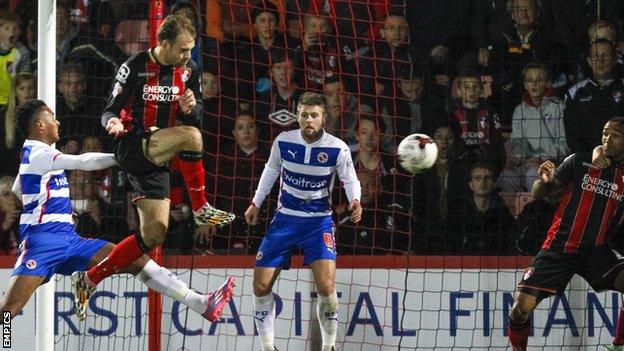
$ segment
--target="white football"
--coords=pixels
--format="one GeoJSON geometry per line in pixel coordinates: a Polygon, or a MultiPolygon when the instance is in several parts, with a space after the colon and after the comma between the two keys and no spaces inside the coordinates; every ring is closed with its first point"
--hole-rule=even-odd
{"type": "Polygon", "coordinates": [[[403,139],[399,144],[397,153],[398,153],[400,163],[403,168],[414,174],[419,173],[432,167],[437,159],[438,149],[432,138],[424,134],[412,134],[403,139]]]}

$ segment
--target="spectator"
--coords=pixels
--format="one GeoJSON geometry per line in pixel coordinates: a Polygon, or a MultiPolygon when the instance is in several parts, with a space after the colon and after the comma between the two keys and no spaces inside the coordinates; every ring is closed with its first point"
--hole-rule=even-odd
{"type": "MultiPolygon", "coordinates": [[[[234,127],[231,132],[235,139],[235,144],[225,145],[217,158],[210,158],[206,170],[215,170],[215,174],[210,174],[207,183],[209,193],[216,194],[215,206],[240,214],[244,213],[248,205],[248,199],[252,198],[264,166],[268,159],[269,151],[268,144],[258,143],[259,130],[256,121],[249,111],[241,111],[236,118],[234,127]]],[[[211,243],[210,249],[243,249],[244,253],[251,252],[257,248],[258,240],[263,233],[265,225],[248,227],[244,218],[237,217],[231,225],[220,230],[211,243]]],[[[266,222],[271,217],[267,212],[263,212],[259,217],[266,222]]],[[[212,233],[202,233],[202,242],[210,242],[205,236],[214,234],[214,229],[212,233]]],[[[263,211],[267,211],[274,206],[266,206],[263,211]]]]}
{"type": "Polygon", "coordinates": [[[19,252],[18,250],[19,232],[19,220],[21,212],[21,203],[12,192],[12,186],[16,178],[12,176],[4,176],[0,178],[0,255],[12,255],[16,256],[19,252]]]}
{"type": "Polygon", "coordinates": [[[410,30],[410,55],[413,61],[422,72],[427,72],[436,77],[435,84],[448,85],[448,70],[463,53],[464,49],[462,33],[468,32],[467,23],[464,19],[463,13],[467,13],[466,1],[444,0],[421,0],[417,1],[406,1],[406,17],[410,30]]]}
{"type": "Polygon", "coordinates": [[[114,36],[116,21],[109,1],[100,1],[89,3],[89,22],[81,24],[79,33],[74,37],[69,45],[69,53],[58,63],[77,62],[84,68],[87,78],[87,96],[106,96],[113,84],[113,80],[119,66],[128,58],[114,43],[114,36]]]}
{"type": "MultiPolygon", "coordinates": [[[[325,122],[325,131],[332,135],[347,139],[352,143],[355,141],[355,125],[357,121],[357,114],[359,106],[358,100],[351,94],[346,91],[344,82],[336,75],[332,75],[325,80],[323,93],[327,100],[327,116],[325,122]]],[[[372,113],[371,107],[364,107],[367,112],[372,113]]]]}
{"type": "Polygon", "coordinates": [[[566,140],[571,152],[575,153],[592,150],[594,146],[600,144],[602,135],[602,127],[610,118],[624,115],[624,84],[622,80],[614,78],[615,52],[615,45],[611,42],[603,39],[599,39],[589,45],[587,61],[591,69],[591,76],[571,87],[568,91],[566,97],[566,109],[564,115],[564,120],[566,140]]]}
{"type": "Polygon", "coordinates": [[[7,174],[12,175],[17,173],[19,165],[19,156],[24,139],[22,135],[17,130],[14,112],[16,107],[25,101],[35,97],[36,83],[34,74],[29,73],[21,73],[16,76],[13,86],[13,92],[8,104],[4,110],[4,122],[0,124],[0,152],[3,156],[0,159],[0,174],[7,174]]]}
{"type": "Polygon", "coordinates": [[[333,24],[328,17],[310,13],[305,15],[303,22],[303,37],[298,48],[303,59],[303,66],[305,70],[304,87],[308,90],[322,91],[325,81],[329,76],[340,75],[344,80],[345,86],[356,86],[356,68],[354,43],[351,38],[345,37],[335,36],[333,24]]]}
{"type": "MultiPolygon", "coordinates": [[[[607,40],[613,43],[618,43],[617,37],[617,33],[615,27],[612,23],[603,20],[599,20],[594,22],[589,26],[588,31],[589,42],[592,43],[599,39],[607,40]]],[[[620,45],[616,45],[616,61],[614,69],[614,77],[622,79],[624,76],[624,64],[620,45]]],[[[580,61],[583,61],[582,57],[580,61]]]]}
{"type": "Polygon", "coordinates": [[[261,0],[253,9],[250,19],[253,24],[254,32],[250,40],[243,38],[235,42],[236,46],[236,63],[238,67],[239,77],[239,85],[242,85],[243,90],[242,94],[245,98],[253,100],[254,92],[261,93],[265,93],[271,89],[270,72],[272,65],[276,63],[276,58],[272,57],[276,48],[280,51],[290,48],[292,49],[297,45],[288,41],[286,35],[280,30],[279,15],[277,7],[267,0],[261,0]]]}
{"type": "Polygon", "coordinates": [[[389,98],[395,97],[400,91],[394,89],[394,82],[397,76],[394,72],[410,70],[412,64],[408,50],[409,38],[409,30],[406,18],[402,12],[389,12],[380,31],[380,35],[383,40],[373,42],[373,48],[360,66],[361,69],[360,74],[364,76],[361,81],[360,93],[372,97],[380,95],[389,98]]]}
{"type": "Polygon", "coordinates": [[[58,2],[56,8],[57,19],[56,38],[57,65],[61,65],[66,62],[65,59],[67,55],[71,52],[72,47],[71,45],[73,40],[78,36],[79,28],[76,24],[70,21],[71,17],[70,8],[64,2],[58,2]]]}
{"type": "Polygon", "coordinates": [[[470,168],[468,185],[471,191],[469,195],[458,202],[449,202],[449,212],[458,217],[451,222],[455,224],[455,231],[460,237],[452,241],[457,244],[457,252],[462,254],[485,255],[494,255],[505,254],[510,251],[512,242],[509,237],[509,233],[514,223],[514,219],[501,196],[495,190],[495,178],[493,168],[488,163],[477,162],[470,168]]]}
{"type": "Polygon", "coordinates": [[[18,73],[30,71],[30,58],[17,48],[19,36],[21,32],[19,17],[12,13],[6,12],[0,13],[0,107],[4,108],[9,102],[13,86],[13,80],[18,73]]]}
{"type": "Polygon", "coordinates": [[[482,90],[482,83],[476,71],[472,70],[464,70],[459,74],[456,92],[461,99],[457,101],[451,117],[455,126],[459,131],[458,156],[448,174],[448,185],[449,201],[454,202],[460,201],[470,193],[468,186],[470,168],[474,163],[479,161],[489,163],[493,167],[495,178],[499,175],[505,163],[505,152],[501,130],[500,120],[495,110],[481,98],[482,90]]]}
{"type": "Polygon", "coordinates": [[[547,65],[549,70],[558,78],[561,71],[558,66],[560,61],[560,49],[546,37],[542,34],[541,28],[537,26],[538,8],[535,0],[509,0],[506,5],[508,16],[512,18],[511,22],[501,21],[499,30],[492,33],[488,46],[489,50],[480,49],[479,63],[488,67],[487,71],[492,73],[493,83],[493,96],[489,99],[497,108],[501,115],[503,125],[509,127],[514,107],[520,102],[522,93],[522,69],[531,62],[541,62],[547,65]]]}
{"type": "Polygon", "coordinates": [[[202,133],[204,133],[204,151],[211,153],[216,152],[218,145],[218,141],[224,144],[233,142],[228,136],[234,125],[234,118],[238,110],[238,105],[236,99],[236,95],[231,93],[236,91],[230,83],[230,81],[224,78],[219,69],[225,69],[223,65],[219,66],[205,62],[203,68],[201,83],[202,96],[204,116],[202,126],[202,133]]]}
{"type": "MultiPolygon", "coordinates": [[[[128,229],[125,223],[115,216],[115,212],[108,207],[105,201],[98,197],[97,184],[94,173],[80,170],[74,170],[69,175],[68,179],[70,188],[72,207],[77,216],[76,223],[76,227],[77,231],[81,236],[105,239],[112,242],[117,242],[127,235],[128,229]]],[[[119,213],[118,217],[122,217],[124,213],[119,213]]]]}
{"type": "Polygon", "coordinates": [[[303,91],[295,79],[296,73],[294,69],[298,67],[299,61],[295,53],[288,51],[275,48],[271,50],[271,59],[272,61],[270,74],[272,82],[270,89],[256,94],[255,108],[254,112],[257,118],[259,125],[261,140],[269,142],[273,140],[277,135],[283,131],[289,130],[296,125],[296,112],[297,102],[303,91]]]}
{"type": "Polygon", "coordinates": [[[99,116],[102,110],[102,105],[99,99],[87,96],[87,82],[86,75],[82,66],[75,63],[68,63],[61,68],[58,77],[57,89],[60,95],[57,99],[56,117],[62,123],[59,132],[62,141],[67,138],[71,137],[80,139],[88,135],[105,137],[105,130],[102,128],[99,116]]]}
{"type": "MultiPolygon", "coordinates": [[[[193,1],[183,0],[178,0],[172,5],[171,10],[171,14],[177,14],[182,15],[188,18],[196,29],[196,33],[203,33],[201,17],[198,9],[193,1]]],[[[201,35],[198,35],[195,45],[191,53],[191,58],[194,62],[198,64],[198,67],[201,71],[203,62],[202,55],[202,44],[201,35]]]]}
{"type": "Polygon", "coordinates": [[[408,135],[420,132],[431,135],[435,125],[448,121],[445,103],[445,93],[440,91],[427,81],[422,73],[412,70],[408,66],[404,69],[397,71],[397,79],[393,81],[392,89],[396,91],[396,98],[382,99],[382,114],[387,136],[383,142],[384,150],[394,150],[398,142],[408,135]]]}
{"type": "Polygon", "coordinates": [[[513,192],[531,191],[533,183],[537,178],[537,169],[544,160],[552,160],[557,163],[570,153],[565,138],[565,130],[563,120],[565,104],[555,96],[546,66],[542,64],[528,64],[524,70],[524,85],[526,92],[523,97],[523,102],[516,107],[513,116],[511,143],[511,153],[504,170],[499,179],[502,191],[513,192]]]}
{"type": "Polygon", "coordinates": [[[383,127],[374,116],[362,115],[356,127],[357,150],[352,157],[362,188],[362,194],[361,201],[364,214],[361,221],[356,228],[347,224],[339,233],[338,243],[342,243],[356,248],[354,253],[391,253],[406,252],[409,238],[409,210],[410,206],[409,187],[409,182],[404,172],[402,174],[396,166],[393,156],[381,154],[380,143],[383,127]]]}
{"type": "Polygon", "coordinates": [[[415,174],[413,180],[412,199],[417,199],[413,204],[412,210],[414,215],[412,231],[413,238],[412,245],[412,250],[419,254],[444,254],[453,252],[452,242],[448,240],[449,226],[447,175],[456,160],[458,139],[457,132],[449,123],[442,123],[433,129],[432,137],[438,148],[438,156],[433,167],[421,173],[415,174]]]}
{"type": "MultiPolygon", "coordinates": [[[[569,81],[580,82],[583,78],[581,66],[586,59],[579,60],[578,54],[585,51],[588,44],[586,30],[592,22],[599,20],[606,20],[612,23],[618,28],[622,28],[622,13],[621,0],[550,0],[542,2],[538,21],[545,37],[549,39],[553,44],[563,49],[561,60],[562,70],[569,75],[569,81]]],[[[603,123],[596,122],[602,129],[603,123]]]]}

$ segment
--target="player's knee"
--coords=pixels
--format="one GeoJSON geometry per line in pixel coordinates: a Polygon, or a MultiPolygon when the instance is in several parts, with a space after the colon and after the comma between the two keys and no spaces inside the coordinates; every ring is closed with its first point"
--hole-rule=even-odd
{"type": "Polygon", "coordinates": [[[253,285],[254,295],[257,296],[264,296],[270,293],[271,289],[270,282],[253,281],[253,285]]]}
{"type": "Polygon", "coordinates": [[[202,136],[201,132],[196,128],[192,126],[183,126],[184,135],[185,147],[190,150],[202,150],[203,145],[202,136]]]}
{"type": "Polygon", "coordinates": [[[325,282],[327,283],[323,283],[317,284],[317,289],[318,289],[317,293],[321,295],[328,296],[332,295],[335,289],[334,284],[330,282],[325,282]]]}
{"type": "Polygon", "coordinates": [[[518,325],[525,323],[528,319],[531,312],[532,308],[522,301],[518,300],[514,303],[509,315],[509,319],[513,322],[518,325]]]}
{"type": "Polygon", "coordinates": [[[142,238],[144,242],[150,249],[155,247],[161,244],[165,241],[167,228],[167,224],[163,222],[159,221],[155,221],[141,227],[142,238]]]}

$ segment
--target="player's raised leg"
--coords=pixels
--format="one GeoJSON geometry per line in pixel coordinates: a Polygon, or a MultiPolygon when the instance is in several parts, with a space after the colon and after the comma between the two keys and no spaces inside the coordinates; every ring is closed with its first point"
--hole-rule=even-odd
{"type": "Polygon", "coordinates": [[[254,322],[260,338],[262,346],[262,351],[271,351],[276,350],[274,337],[275,315],[275,302],[272,290],[273,285],[281,270],[276,268],[264,267],[255,267],[253,284],[254,294],[254,322]]]}
{"type": "Polygon", "coordinates": [[[336,268],[335,261],[326,259],[322,259],[311,262],[311,268],[314,274],[314,277],[317,288],[318,301],[317,302],[317,317],[319,322],[322,338],[322,351],[329,351],[334,350],[337,332],[339,304],[334,282],[335,282],[335,274],[336,268]]]}
{"type": "Polygon", "coordinates": [[[157,164],[163,164],[175,156],[179,156],[179,166],[186,185],[197,224],[202,225],[209,224],[222,226],[234,220],[234,214],[219,210],[208,203],[205,194],[205,172],[202,161],[203,145],[201,132],[197,128],[190,126],[180,126],[158,130],[153,133],[145,150],[146,156],[157,164]]]}
{"type": "MultiPolygon", "coordinates": [[[[134,275],[151,289],[162,294],[170,297],[182,303],[203,316],[213,322],[219,319],[224,308],[231,298],[235,281],[235,277],[228,277],[224,283],[216,290],[207,294],[200,294],[190,288],[174,274],[165,268],[160,266],[145,254],[126,268],[121,270],[120,273],[129,273],[134,275]]],[[[76,296],[75,302],[77,315],[81,320],[85,318],[89,298],[95,289],[87,283],[84,272],[79,271],[72,274],[72,284],[75,290],[76,296]]],[[[108,243],[99,250],[89,261],[89,267],[92,267],[106,258],[109,253],[115,248],[114,244],[108,243]]]]}

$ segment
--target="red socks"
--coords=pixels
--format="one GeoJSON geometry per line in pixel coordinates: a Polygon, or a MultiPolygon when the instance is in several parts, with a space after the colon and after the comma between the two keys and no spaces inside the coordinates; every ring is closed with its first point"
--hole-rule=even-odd
{"type": "Polygon", "coordinates": [[[205,173],[202,161],[202,152],[186,151],[179,154],[179,167],[188,191],[193,211],[197,211],[198,210],[207,203],[205,192],[205,173]]]}
{"type": "Polygon", "coordinates": [[[528,339],[530,331],[530,318],[524,325],[518,326],[513,326],[511,321],[509,321],[508,334],[509,341],[512,347],[512,351],[526,351],[527,347],[528,339]]]}
{"type": "Polygon", "coordinates": [[[614,338],[613,343],[615,345],[624,345],[624,304],[620,309],[616,326],[616,329],[614,338]]]}
{"type": "Polygon", "coordinates": [[[144,254],[143,250],[141,249],[137,240],[137,236],[133,234],[129,236],[119,243],[115,247],[104,260],[94,267],[87,271],[87,277],[90,282],[96,285],[104,279],[116,273],[121,269],[126,267],[139,258],[144,254]]]}

